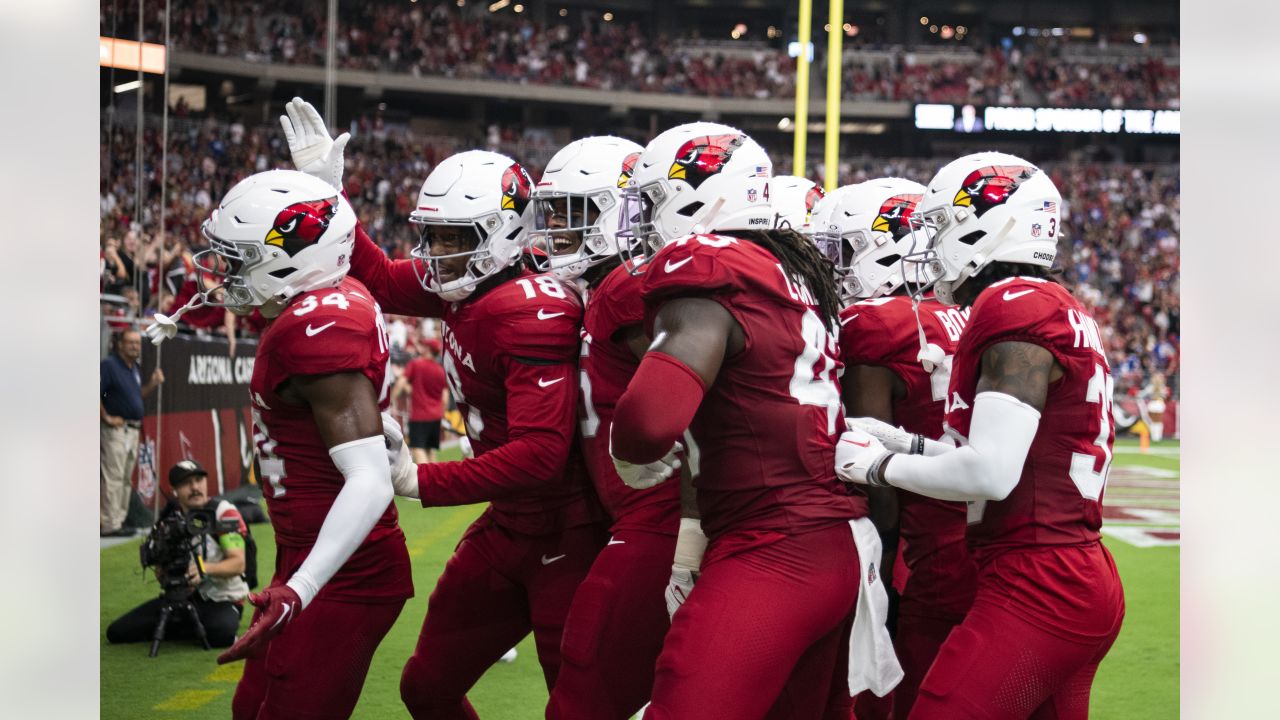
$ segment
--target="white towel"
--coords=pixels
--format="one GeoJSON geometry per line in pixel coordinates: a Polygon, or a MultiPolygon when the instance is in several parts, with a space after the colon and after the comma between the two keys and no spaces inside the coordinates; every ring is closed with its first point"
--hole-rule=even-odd
{"type": "Polygon", "coordinates": [[[876,529],[870,520],[866,517],[850,521],[861,567],[859,592],[853,625],[849,640],[849,658],[848,681],[850,697],[868,689],[878,697],[884,697],[902,680],[903,672],[894,651],[886,623],[888,608],[888,597],[879,576],[878,565],[881,559],[882,548],[876,529]]]}

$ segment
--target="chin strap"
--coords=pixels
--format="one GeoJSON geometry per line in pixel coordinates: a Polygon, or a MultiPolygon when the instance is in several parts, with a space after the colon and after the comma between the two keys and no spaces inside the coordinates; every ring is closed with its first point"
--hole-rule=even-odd
{"type": "Polygon", "coordinates": [[[180,308],[171,316],[160,313],[153,314],[154,322],[146,327],[144,331],[154,345],[159,345],[165,340],[175,337],[177,332],[177,322],[184,313],[206,305],[204,294],[196,293],[185,305],[180,308]]]}
{"type": "Polygon", "coordinates": [[[911,297],[912,307],[916,319],[920,348],[917,359],[922,365],[927,373],[932,373],[934,369],[943,365],[946,358],[945,352],[938,344],[928,343],[920,316],[919,309],[920,297],[913,293],[911,297]]]}

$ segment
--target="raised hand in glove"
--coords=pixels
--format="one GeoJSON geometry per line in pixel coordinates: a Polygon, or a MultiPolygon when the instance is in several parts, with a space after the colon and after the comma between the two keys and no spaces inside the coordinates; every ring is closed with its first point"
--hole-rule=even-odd
{"type": "Polygon", "coordinates": [[[857,428],[844,432],[837,443],[835,457],[836,473],[839,479],[845,482],[878,486],[887,486],[879,472],[884,463],[891,455],[877,437],[857,428]]]}
{"type": "Polygon", "coordinates": [[[683,450],[682,443],[676,442],[668,453],[658,460],[647,464],[638,465],[613,457],[611,448],[611,458],[618,475],[628,487],[639,490],[651,488],[669,479],[681,466],[681,462],[676,454],[683,450]]]}
{"type": "Polygon", "coordinates": [[[248,600],[258,611],[246,633],[239,637],[231,647],[218,656],[217,663],[224,664],[248,658],[257,658],[262,656],[270,640],[281,633],[296,617],[302,611],[302,601],[294,589],[285,584],[268,586],[262,593],[250,593],[248,600]]]}
{"type": "Polygon", "coordinates": [[[285,105],[286,113],[280,119],[292,158],[296,169],[326,182],[337,190],[341,191],[344,166],[344,147],[350,139],[349,133],[344,133],[335,139],[331,138],[323,119],[312,104],[296,97],[285,105]]]}

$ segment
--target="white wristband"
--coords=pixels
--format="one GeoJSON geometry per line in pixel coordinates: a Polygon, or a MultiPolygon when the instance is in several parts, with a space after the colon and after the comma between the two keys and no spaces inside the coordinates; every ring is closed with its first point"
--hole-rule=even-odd
{"type": "Polygon", "coordinates": [[[700,567],[708,543],[708,539],[702,530],[699,519],[682,517],[674,556],[674,566],[696,572],[700,567]]]}

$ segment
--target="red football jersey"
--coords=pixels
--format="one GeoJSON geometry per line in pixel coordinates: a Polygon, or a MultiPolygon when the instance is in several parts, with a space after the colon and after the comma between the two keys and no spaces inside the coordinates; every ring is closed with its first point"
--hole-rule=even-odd
{"type": "MultiPolygon", "coordinates": [[[[263,334],[258,345],[250,387],[258,469],[278,546],[308,550],[313,544],[328,513],[344,482],[317,427],[309,405],[288,403],[276,391],[293,376],[358,372],[364,374],[379,392],[380,408],[386,408],[388,388],[388,347],[381,312],[368,290],[354,278],[346,278],[340,286],[299,294],[263,334]]],[[[391,502],[363,543],[326,586],[320,595],[361,601],[402,599],[413,595],[404,536],[398,525],[395,505],[391,502]]]]}
{"type": "MultiPolygon", "coordinates": [[[[886,367],[906,384],[906,396],[893,402],[893,422],[910,432],[936,439],[943,435],[944,402],[948,388],[951,363],[970,310],[945,306],[930,297],[920,302],[919,317],[927,342],[941,347],[948,359],[929,374],[917,358],[920,349],[919,330],[910,297],[891,296],[853,303],[841,313],[840,350],[845,366],[864,365],[886,367]]],[[[971,561],[964,567],[955,567],[954,557],[968,554],[964,549],[966,526],[966,504],[944,501],[898,490],[901,555],[913,578],[912,591],[931,597],[930,605],[960,605],[961,614],[971,605],[975,570],[971,561]]],[[[950,608],[932,607],[928,610],[944,611],[950,608]]]]}
{"type": "Polygon", "coordinates": [[[824,323],[807,286],[786,276],[779,261],[765,249],[748,241],[719,235],[698,235],[671,242],[654,257],[642,278],[648,328],[666,300],[681,297],[705,297],[721,304],[741,327],[747,340],[743,351],[726,359],[689,426],[696,446],[689,454],[696,458],[698,499],[704,530],[713,537],[728,530],[767,531],[797,534],[867,515],[866,497],[851,495],[834,474],[834,449],[843,423],[836,377],[839,370],[836,333],[824,323]]]}
{"type": "Polygon", "coordinates": [[[491,501],[490,513],[506,528],[528,534],[543,534],[603,519],[603,513],[592,490],[574,433],[578,395],[576,372],[582,310],[578,296],[551,276],[522,271],[516,277],[487,288],[460,302],[446,302],[421,287],[413,260],[392,261],[358,228],[351,273],[368,284],[375,297],[396,314],[442,318],[443,364],[450,391],[464,421],[476,457],[470,460],[425,464],[419,467],[420,496],[425,506],[457,505],[491,501]]]}
{"type": "Polygon", "coordinates": [[[1025,277],[1005,279],[984,290],[973,306],[971,316],[954,358],[946,418],[948,432],[966,439],[984,351],[1004,340],[1030,343],[1046,348],[1063,368],[1063,378],[1049,385],[1045,406],[1019,482],[1005,501],[969,503],[969,538],[981,563],[1003,549],[1091,543],[1100,539],[1102,499],[1112,454],[1114,431],[1111,411],[1113,382],[1096,322],[1064,287],[1050,281],[1025,277]]]}
{"type": "Polygon", "coordinates": [[[580,427],[584,457],[598,496],[614,523],[613,530],[624,529],[658,530],[675,534],[678,530],[680,511],[678,482],[666,482],[645,490],[636,490],[626,486],[616,472],[609,451],[610,430],[616,405],[640,363],[625,342],[615,336],[624,328],[644,325],[644,307],[640,275],[633,275],[624,264],[616,268],[595,288],[590,290],[585,313],[579,370],[582,399],[580,427]]]}

